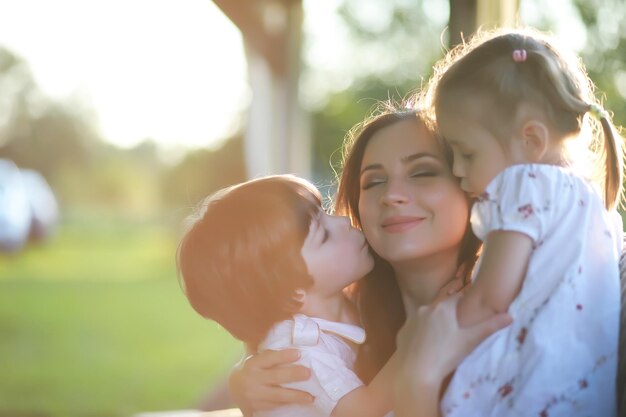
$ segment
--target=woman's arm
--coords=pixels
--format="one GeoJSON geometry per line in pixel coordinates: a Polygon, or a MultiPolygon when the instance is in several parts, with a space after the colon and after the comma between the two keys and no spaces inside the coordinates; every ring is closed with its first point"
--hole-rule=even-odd
{"type": "Polygon", "coordinates": [[[234,400],[245,416],[251,416],[254,411],[271,409],[282,405],[295,403],[308,404],[313,401],[312,396],[305,392],[281,387],[280,384],[306,380],[311,376],[308,369],[301,366],[289,364],[299,359],[299,351],[295,349],[286,349],[279,351],[267,350],[242,359],[233,369],[229,377],[229,387],[234,400]]]}
{"type": "Polygon", "coordinates": [[[533,247],[533,242],[531,238],[523,233],[511,231],[494,231],[489,234],[485,241],[480,263],[476,278],[459,302],[458,309],[458,320],[461,327],[469,326],[480,322],[496,314],[505,313],[521,289],[533,247]]]}
{"type": "Polygon", "coordinates": [[[457,306],[460,296],[457,294],[438,304],[421,307],[409,316],[398,336],[398,347],[399,373],[395,383],[395,399],[394,409],[397,417],[432,417],[439,416],[439,402],[445,380],[465,357],[482,341],[496,331],[508,326],[511,322],[511,317],[507,314],[497,314],[478,324],[461,328],[457,320],[457,306]]]}

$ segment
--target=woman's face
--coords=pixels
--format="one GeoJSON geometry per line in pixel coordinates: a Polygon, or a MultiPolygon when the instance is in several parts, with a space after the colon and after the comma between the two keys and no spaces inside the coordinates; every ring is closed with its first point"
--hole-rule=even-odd
{"type": "Polygon", "coordinates": [[[468,223],[468,201],[446,161],[442,149],[421,122],[409,119],[400,121],[380,130],[373,135],[366,147],[361,165],[359,211],[363,231],[370,245],[377,254],[392,264],[415,260],[459,247],[468,223]]]}

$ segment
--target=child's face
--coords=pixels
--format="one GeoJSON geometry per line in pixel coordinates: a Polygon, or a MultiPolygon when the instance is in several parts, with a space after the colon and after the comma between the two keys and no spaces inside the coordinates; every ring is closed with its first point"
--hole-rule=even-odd
{"type": "Polygon", "coordinates": [[[459,119],[446,118],[439,121],[439,130],[452,149],[453,153],[453,174],[460,179],[461,188],[471,196],[475,197],[484,192],[488,184],[504,169],[523,160],[516,149],[509,149],[505,144],[512,141],[507,139],[499,140],[487,129],[475,122],[459,119]]]}
{"type": "Polygon", "coordinates": [[[361,278],[373,268],[374,262],[363,234],[357,229],[352,227],[348,218],[341,216],[332,216],[320,211],[320,216],[312,220],[308,234],[303,244],[301,253],[309,273],[315,281],[311,290],[324,295],[331,295],[339,292],[345,287],[361,278]]]}

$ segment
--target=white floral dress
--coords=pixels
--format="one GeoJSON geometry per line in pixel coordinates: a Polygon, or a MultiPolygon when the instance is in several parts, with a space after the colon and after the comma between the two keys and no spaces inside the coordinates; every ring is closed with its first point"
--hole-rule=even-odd
{"type": "Polygon", "coordinates": [[[506,230],[524,233],[534,241],[534,248],[522,288],[509,309],[514,323],[486,340],[467,357],[458,368],[442,400],[441,411],[444,416],[535,416],[539,417],[572,416],[612,417],[616,415],[615,387],[620,301],[618,261],[621,250],[621,220],[616,220],[617,213],[607,213],[596,190],[587,181],[560,167],[530,164],[510,166],[492,181],[472,209],[471,224],[476,235],[484,240],[491,231],[506,230]]]}

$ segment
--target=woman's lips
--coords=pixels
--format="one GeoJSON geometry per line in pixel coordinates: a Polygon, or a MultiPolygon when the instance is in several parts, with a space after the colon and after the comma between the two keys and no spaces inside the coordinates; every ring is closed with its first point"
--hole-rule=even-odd
{"type": "Polygon", "coordinates": [[[389,233],[401,233],[416,226],[424,220],[424,217],[402,216],[398,216],[396,217],[391,217],[384,220],[381,225],[384,230],[389,233]]]}

